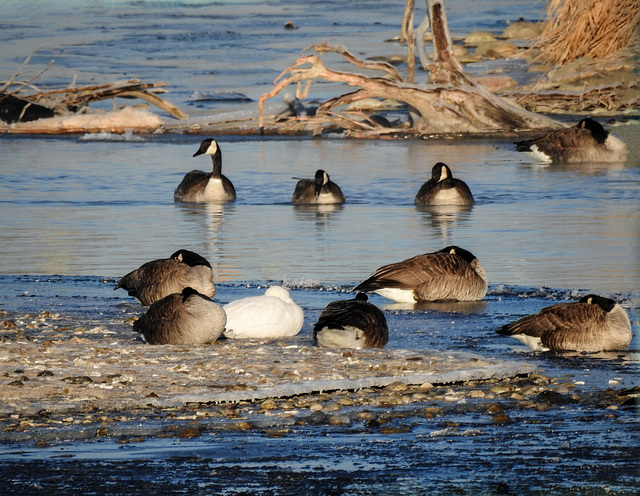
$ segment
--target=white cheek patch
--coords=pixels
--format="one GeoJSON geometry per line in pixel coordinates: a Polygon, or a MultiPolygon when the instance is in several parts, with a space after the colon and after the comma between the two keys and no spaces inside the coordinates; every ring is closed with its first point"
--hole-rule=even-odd
{"type": "Polygon", "coordinates": [[[217,142],[213,141],[212,141],[207,150],[205,153],[207,154],[214,155],[217,151],[218,147],[217,142]]]}

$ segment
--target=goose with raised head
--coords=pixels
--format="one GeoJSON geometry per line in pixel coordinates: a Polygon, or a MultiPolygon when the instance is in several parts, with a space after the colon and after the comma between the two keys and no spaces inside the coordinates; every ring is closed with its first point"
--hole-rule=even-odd
{"type": "Polygon", "coordinates": [[[211,343],[217,340],[223,332],[226,322],[226,316],[222,307],[206,296],[199,293],[191,287],[183,289],[180,293],[171,294],[152,304],[146,312],[133,325],[134,331],[140,333],[147,343],[156,345],[169,344],[191,345],[211,343]]]}
{"type": "Polygon", "coordinates": [[[379,268],[367,279],[354,288],[354,291],[373,292],[400,303],[414,303],[422,301],[477,301],[485,297],[488,287],[487,276],[478,259],[468,251],[456,246],[449,246],[436,252],[416,256],[400,262],[389,264],[379,268]]]}
{"type": "Polygon", "coordinates": [[[232,339],[273,339],[296,336],[302,328],[304,319],[303,309],[291,299],[288,291],[280,286],[272,286],[267,289],[263,295],[248,297],[233,301],[223,306],[227,316],[227,323],[224,333],[225,337],[232,339]]]}
{"type": "Polygon", "coordinates": [[[540,312],[522,318],[499,328],[496,332],[501,335],[509,336],[519,340],[535,351],[571,351],[594,352],[626,349],[631,342],[632,336],[630,320],[626,311],[612,299],[592,294],[582,297],[578,302],[562,303],[543,308],[540,312]]]}
{"type": "Polygon", "coordinates": [[[170,258],[153,260],[144,264],[137,269],[128,273],[120,279],[114,289],[124,288],[130,296],[134,297],[142,304],[148,306],[170,294],[179,293],[186,287],[191,287],[200,293],[210,298],[215,295],[216,289],[213,279],[213,273],[210,263],[202,256],[189,250],[181,249],[172,254],[170,258]]]}
{"type": "Polygon", "coordinates": [[[316,345],[321,347],[336,348],[382,348],[388,343],[388,326],[383,312],[377,307],[369,302],[366,293],[358,293],[354,299],[334,301],[328,304],[322,312],[313,329],[313,338],[316,345]]]}
{"type": "Polygon", "coordinates": [[[205,202],[222,203],[232,201],[236,199],[236,192],[234,187],[230,180],[222,174],[222,163],[221,150],[219,144],[213,139],[209,138],[202,141],[198,150],[194,153],[193,157],[205,154],[211,156],[213,164],[213,171],[209,173],[199,170],[193,170],[187,173],[179,185],[174,192],[174,200],[182,202],[205,202]]]}
{"type": "Polygon", "coordinates": [[[533,139],[516,142],[516,150],[527,154],[540,162],[565,164],[592,162],[623,162],[627,155],[627,145],[617,137],[611,134],[596,120],[590,118],[586,118],[579,121],[577,125],[552,131],[544,136],[533,139]]]}
{"type": "Polygon", "coordinates": [[[292,198],[292,203],[297,204],[331,204],[344,203],[346,200],[339,186],[331,180],[328,174],[323,170],[317,170],[314,179],[300,179],[296,184],[292,198]]]}
{"type": "Polygon", "coordinates": [[[452,205],[469,206],[475,203],[474,198],[467,184],[463,181],[453,177],[451,170],[446,164],[439,162],[432,167],[431,178],[422,185],[414,199],[414,203],[418,205],[452,205]]]}

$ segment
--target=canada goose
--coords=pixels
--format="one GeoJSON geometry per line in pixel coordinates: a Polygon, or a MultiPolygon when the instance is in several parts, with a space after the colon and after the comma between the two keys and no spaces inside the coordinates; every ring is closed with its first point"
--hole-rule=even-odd
{"type": "Polygon", "coordinates": [[[627,153],[627,147],[625,143],[605,130],[601,124],[590,118],[586,118],[579,121],[576,126],[555,130],[541,137],[533,139],[516,142],[516,150],[526,153],[538,161],[546,163],[571,163],[594,162],[621,162],[625,160],[627,153]]]}
{"type": "Polygon", "coordinates": [[[394,301],[404,303],[413,303],[421,301],[472,301],[481,300],[486,294],[488,286],[486,274],[478,259],[470,252],[455,246],[449,246],[437,252],[415,256],[404,261],[383,266],[376,270],[372,276],[354,288],[354,291],[375,292],[394,301]]]}
{"type": "Polygon", "coordinates": [[[388,343],[388,329],[384,313],[377,307],[369,302],[366,294],[358,293],[354,299],[335,301],[328,304],[321,314],[313,329],[313,339],[317,346],[336,348],[382,348],[388,343]]]}
{"type": "Polygon", "coordinates": [[[581,298],[578,302],[562,303],[543,308],[540,312],[522,318],[512,323],[500,327],[496,332],[501,335],[507,335],[519,340],[535,351],[579,351],[592,352],[624,349],[629,346],[632,336],[630,320],[625,310],[613,300],[592,294],[581,298]]]}
{"type": "Polygon", "coordinates": [[[191,287],[200,293],[210,298],[215,295],[216,289],[213,280],[213,274],[211,266],[205,258],[194,252],[182,249],[172,254],[170,258],[151,261],[144,264],[137,269],[123,276],[118,282],[114,290],[121,288],[125,289],[130,296],[134,297],[142,304],[148,306],[170,294],[179,293],[186,287],[191,287]]]}
{"type": "Polygon", "coordinates": [[[473,205],[475,201],[471,192],[466,183],[459,179],[453,177],[450,168],[442,162],[438,162],[433,166],[431,178],[422,185],[414,199],[414,203],[418,205],[463,205],[461,206],[473,205]]]}
{"type": "Polygon", "coordinates": [[[315,179],[302,179],[297,182],[292,197],[292,203],[297,204],[329,204],[344,203],[346,200],[339,186],[330,180],[329,176],[324,170],[316,170],[315,179]]]}
{"type": "Polygon", "coordinates": [[[145,341],[150,344],[201,344],[213,342],[222,334],[226,323],[226,315],[221,306],[192,288],[186,287],[179,293],[171,294],[152,304],[147,311],[135,322],[133,327],[134,331],[143,335],[145,341]]]}
{"type": "Polygon", "coordinates": [[[227,315],[227,323],[224,333],[225,337],[233,339],[271,339],[295,336],[300,332],[304,319],[303,309],[290,298],[289,293],[285,288],[278,286],[272,286],[265,291],[264,295],[244,298],[228,303],[223,307],[227,315]]]}
{"type": "Polygon", "coordinates": [[[232,201],[236,199],[236,192],[234,187],[230,180],[221,173],[222,165],[221,151],[217,142],[213,139],[209,138],[202,141],[198,150],[193,156],[194,157],[204,154],[211,155],[213,164],[213,169],[212,173],[208,173],[198,170],[193,170],[186,174],[179,186],[175,189],[174,196],[174,201],[191,202],[216,202],[220,203],[232,201]]]}

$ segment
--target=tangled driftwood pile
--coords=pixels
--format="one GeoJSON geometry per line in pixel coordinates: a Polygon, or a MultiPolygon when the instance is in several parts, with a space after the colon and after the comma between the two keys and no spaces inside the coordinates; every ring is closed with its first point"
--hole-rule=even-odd
{"type": "MultiPolygon", "coordinates": [[[[454,52],[442,0],[427,0],[427,15],[418,30],[420,40],[424,39],[426,27],[431,26],[434,48],[433,63],[428,65],[422,41],[417,43],[419,57],[429,72],[429,81],[425,84],[408,84],[391,65],[383,62],[366,62],[355,57],[345,48],[323,44],[312,47],[317,53],[337,52],[341,54],[354,66],[362,69],[383,71],[383,76],[369,77],[359,73],[335,71],[327,67],[319,55],[307,55],[300,58],[278,78],[272,91],[260,97],[259,102],[261,129],[270,125],[284,125],[290,131],[310,129],[317,135],[327,126],[341,127],[352,136],[362,137],[402,133],[407,136],[507,133],[528,130],[556,129],[560,125],[550,119],[527,111],[493,94],[467,77],[463,72],[454,52]],[[340,82],[358,88],[353,92],[333,98],[321,104],[313,116],[296,116],[283,124],[278,121],[268,123],[264,116],[264,105],[266,100],[275,96],[291,83],[298,83],[297,98],[306,98],[310,83],[315,79],[322,79],[333,82],[340,82]],[[410,120],[397,127],[390,127],[370,118],[358,118],[339,109],[354,102],[371,98],[401,102],[409,109],[410,120]],[[306,80],[307,88],[302,92],[301,85],[306,80]]],[[[412,23],[406,20],[404,34],[409,41],[409,61],[413,60],[414,34],[405,28],[412,23]]],[[[412,64],[408,76],[413,79],[412,64]]],[[[409,0],[410,10],[413,11],[413,2],[409,0]]],[[[412,19],[412,15],[405,14],[405,19],[412,19]]]]}
{"type": "Polygon", "coordinates": [[[106,84],[81,87],[72,86],[67,88],[43,92],[32,85],[33,81],[48,69],[48,66],[29,81],[19,81],[22,70],[29,61],[30,55],[14,76],[0,86],[0,124],[5,123],[7,132],[57,133],[64,132],[94,132],[105,131],[121,133],[128,129],[151,132],[159,128],[163,123],[158,117],[143,109],[126,107],[108,112],[93,113],[89,111],[89,104],[98,101],[119,98],[145,100],[178,119],[185,119],[187,114],[157,95],[164,93],[164,83],[143,83],[137,79],[106,84]]]}
{"type": "Polygon", "coordinates": [[[315,134],[336,130],[353,137],[385,137],[426,136],[459,137],[471,135],[511,135],[531,131],[539,132],[561,127],[559,123],[540,114],[570,113],[611,114],[636,109],[640,98],[640,80],[634,65],[639,43],[640,7],[637,0],[613,0],[606,4],[597,0],[549,0],[545,23],[516,23],[510,27],[521,29],[524,24],[534,29],[526,35],[526,39],[540,38],[526,51],[486,33],[493,41],[477,44],[453,45],[443,0],[426,0],[427,14],[414,31],[415,0],[407,0],[399,42],[406,44],[405,77],[391,63],[355,57],[346,47],[318,44],[311,47],[276,79],[273,89],[259,98],[259,120],[236,118],[190,121],[187,114],[160,97],[164,83],[144,83],[136,79],[108,84],[41,92],[31,85],[48,67],[28,81],[18,81],[29,58],[10,80],[0,84],[0,131],[21,133],[123,132],[152,132],[173,129],[224,133],[315,134]],[[525,57],[543,73],[537,81],[516,87],[516,80],[507,76],[469,77],[463,70],[461,62],[525,57]],[[114,98],[142,99],[179,120],[169,123],[142,106],[126,106],[107,112],[89,110],[89,103],[114,98]],[[305,104],[312,82],[329,81],[333,92],[342,84],[354,90],[329,98],[316,108],[305,104]],[[287,112],[274,116],[265,114],[265,103],[295,82],[296,98],[286,95],[287,112]],[[354,69],[347,72],[334,69],[335,53],[347,60],[354,69]],[[426,40],[433,41],[433,55],[427,55],[426,40]],[[467,54],[466,46],[475,47],[475,53],[467,54]],[[418,73],[416,59],[424,72],[418,73]],[[485,85],[493,85],[491,92],[485,85]]]}

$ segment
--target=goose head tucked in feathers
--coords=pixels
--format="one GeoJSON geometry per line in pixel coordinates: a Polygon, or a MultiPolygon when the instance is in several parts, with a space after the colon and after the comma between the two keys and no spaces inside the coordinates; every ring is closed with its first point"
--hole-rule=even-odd
{"type": "Polygon", "coordinates": [[[561,164],[611,162],[623,162],[627,155],[627,145],[617,137],[611,134],[598,122],[591,118],[586,118],[579,121],[577,125],[552,131],[545,135],[537,138],[516,142],[516,150],[526,153],[540,162],[561,164]]]}
{"type": "Polygon", "coordinates": [[[150,344],[160,345],[165,344],[204,344],[216,341],[223,332],[226,322],[226,315],[222,307],[206,296],[201,294],[192,288],[188,287],[179,292],[171,294],[153,303],[146,312],[133,324],[134,331],[143,335],[145,341],[150,344]]]}
{"type": "Polygon", "coordinates": [[[170,294],[181,292],[186,287],[191,287],[206,296],[211,298],[215,295],[216,289],[213,280],[213,273],[210,263],[202,256],[189,250],[181,249],[173,253],[169,259],[158,259],[146,263],[121,278],[114,289],[124,288],[129,295],[137,299],[144,305],[150,305],[170,294]]]}
{"type": "Polygon", "coordinates": [[[522,342],[535,351],[567,351],[594,352],[626,349],[630,344],[632,337],[631,324],[627,313],[617,302],[605,297],[592,294],[582,297],[578,302],[561,303],[544,308],[535,314],[529,315],[497,329],[498,334],[512,337],[522,342]]]}
{"type": "Polygon", "coordinates": [[[414,199],[414,203],[418,205],[454,205],[469,206],[475,203],[473,196],[467,184],[463,181],[453,177],[451,170],[446,164],[439,162],[433,166],[431,178],[421,186],[414,199]]]}
{"type": "Polygon", "coordinates": [[[332,348],[382,348],[388,343],[388,326],[383,312],[373,304],[369,303],[367,295],[359,292],[354,299],[334,301],[328,304],[321,314],[313,329],[313,339],[317,346],[332,348]]]}
{"type": "Polygon", "coordinates": [[[376,270],[368,279],[356,286],[355,291],[374,292],[400,303],[414,303],[422,301],[480,301],[486,294],[488,286],[486,273],[479,261],[471,252],[456,246],[449,246],[436,252],[419,255],[403,261],[385,265],[376,270]]]}

